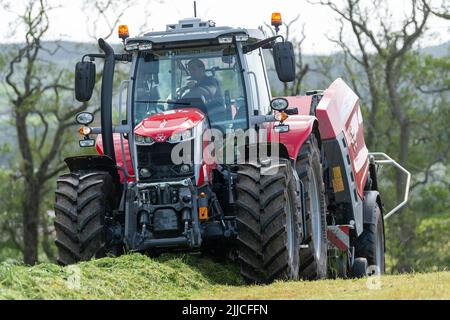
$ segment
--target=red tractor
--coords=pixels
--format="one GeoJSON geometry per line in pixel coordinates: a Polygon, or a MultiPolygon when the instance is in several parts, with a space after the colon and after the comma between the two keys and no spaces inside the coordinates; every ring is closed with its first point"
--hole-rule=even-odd
{"type": "MultiPolygon", "coordinates": [[[[199,251],[232,257],[239,262],[242,276],[251,283],[267,283],[277,279],[317,279],[329,276],[363,276],[371,272],[383,273],[385,269],[385,254],[383,207],[376,175],[378,158],[385,154],[370,154],[365,146],[359,98],[341,79],[336,79],[326,91],[314,91],[298,97],[272,98],[263,55],[264,50],[273,50],[274,65],[279,79],[284,82],[293,81],[295,76],[295,56],[292,44],[277,36],[267,38],[261,30],[223,27],[195,18],[168,25],[166,31],[147,33],[140,37],[130,38],[126,26],[120,26],[119,33],[124,45],[124,53],[117,54],[102,38],[97,41],[104,54],[86,54],[76,67],[75,91],[78,101],[87,101],[91,98],[95,82],[95,59],[104,59],[101,94],[101,127],[89,127],[95,117],[86,111],[78,114],[75,121],[82,125],[80,147],[96,147],[98,155],[70,157],[65,160],[71,172],[57,178],[55,223],[59,262],[64,265],[100,257],[136,251],[156,254],[169,251],[199,251]],[[130,79],[121,82],[118,94],[117,123],[112,123],[113,82],[115,65],[117,61],[130,64],[130,79]],[[96,141],[90,137],[98,133],[96,141]]],[[[273,23],[277,29],[282,21],[275,19],[273,23]]],[[[382,163],[395,163],[389,157],[382,163]]]]}

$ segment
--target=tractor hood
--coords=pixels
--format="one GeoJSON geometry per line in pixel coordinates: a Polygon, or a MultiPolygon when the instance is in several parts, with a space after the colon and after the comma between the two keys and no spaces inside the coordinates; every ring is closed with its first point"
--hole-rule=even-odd
{"type": "Polygon", "coordinates": [[[159,142],[165,142],[173,133],[188,130],[193,128],[201,122],[202,122],[205,116],[199,109],[191,108],[187,108],[185,109],[180,109],[167,111],[150,116],[139,123],[134,130],[135,134],[143,136],[148,136],[159,142]]]}

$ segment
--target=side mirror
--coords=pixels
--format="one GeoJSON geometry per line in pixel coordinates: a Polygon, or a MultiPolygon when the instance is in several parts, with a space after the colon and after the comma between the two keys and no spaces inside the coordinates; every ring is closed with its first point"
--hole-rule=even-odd
{"type": "Polygon", "coordinates": [[[292,43],[287,41],[283,42],[278,42],[274,44],[273,50],[273,54],[274,62],[277,74],[280,81],[285,82],[290,82],[295,80],[296,67],[295,64],[295,55],[292,43]]]}
{"type": "Polygon", "coordinates": [[[281,112],[287,109],[289,105],[288,100],[284,98],[276,98],[271,101],[270,105],[273,110],[281,112]]]}
{"type": "Polygon", "coordinates": [[[81,102],[85,102],[91,99],[95,83],[95,77],[96,71],[94,63],[89,61],[85,61],[83,62],[77,62],[75,70],[75,95],[77,100],[81,102]]]}

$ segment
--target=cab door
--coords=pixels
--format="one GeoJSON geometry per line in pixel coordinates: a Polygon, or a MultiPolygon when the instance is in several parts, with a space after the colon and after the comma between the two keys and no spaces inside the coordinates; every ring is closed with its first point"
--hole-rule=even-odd
{"type": "Polygon", "coordinates": [[[271,96],[269,84],[263,57],[263,52],[260,48],[245,54],[247,65],[247,73],[249,78],[251,102],[250,103],[250,109],[253,110],[253,115],[265,115],[269,114],[270,110],[270,106],[271,96]]]}

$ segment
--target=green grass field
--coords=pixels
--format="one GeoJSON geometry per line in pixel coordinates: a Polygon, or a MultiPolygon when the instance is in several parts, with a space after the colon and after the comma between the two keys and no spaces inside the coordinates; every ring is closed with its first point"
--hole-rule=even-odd
{"type": "Polygon", "coordinates": [[[212,299],[450,299],[450,272],[442,272],[423,274],[388,275],[380,278],[341,280],[335,280],[278,282],[265,286],[246,286],[240,278],[237,265],[216,262],[200,256],[192,255],[164,256],[153,260],[139,253],[115,258],[108,258],[82,263],[75,266],[61,267],[54,264],[42,264],[32,267],[0,263],[0,299],[199,299],[203,300],[212,299]],[[380,289],[369,289],[367,283],[380,289]]]}

